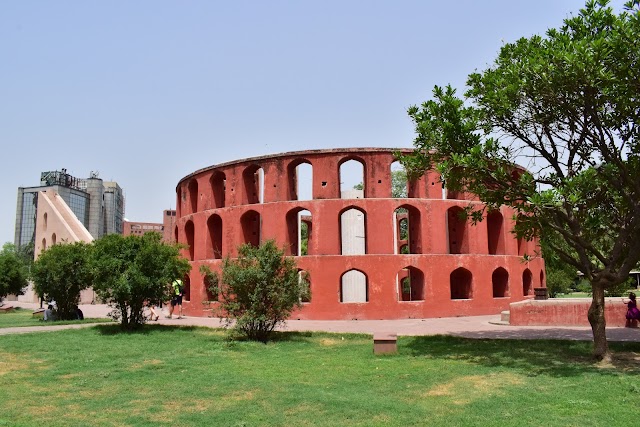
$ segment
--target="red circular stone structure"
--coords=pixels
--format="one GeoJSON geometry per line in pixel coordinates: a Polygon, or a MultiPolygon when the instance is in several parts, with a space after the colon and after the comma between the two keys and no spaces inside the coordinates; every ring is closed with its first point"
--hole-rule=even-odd
{"type": "Polygon", "coordinates": [[[544,261],[539,257],[524,257],[538,252],[537,242],[518,239],[510,232],[514,226],[513,211],[505,207],[489,214],[477,226],[460,219],[459,211],[470,203],[481,203],[468,194],[450,192],[443,188],[437,173],[431,170],[418,180],[407,184],[406,197],[392,198],[392,165],[395,161],[394,152],[412,152],[406,149],[370,148],[301,151],[243,159],[201,169],[183,178],[177,185],[177,219],[174,234],[177,241],[189,245],[182,253],[191,261],[192,269],[185,281],[184,313],[205,317],[217,303],[205,287],[198,267],[205,265],[219,271],[223,257],[237,257],[237,247],[244,243],[257,244],[271,238],[290,255],[295,256],[298,267],[309,275],[311,298],[293,317],[299,319],[399,319],[494,314],[507,309],[510,303],[532,297],[534,287],[545,287],[544,261]],[[362,165],[363,192],[353,192],[345,199],[340,188],[342,164],[354,160],[362,165]],[[311,170],[310,200],[298,200],[298,171],[303,167],[311,170]],[[304,222],[308,231],[306,240],[300,237],[304,222]]]}

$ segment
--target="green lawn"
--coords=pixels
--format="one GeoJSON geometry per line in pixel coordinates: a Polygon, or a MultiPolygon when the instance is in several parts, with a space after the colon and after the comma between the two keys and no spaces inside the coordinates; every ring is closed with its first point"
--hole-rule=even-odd
{"type": "Polygon", "coordinates": [[[23,309],[19,307],[10,312],[0,314],[0,328],[31,326],[40,326],[59,325],[81,323],[98,323],[111,322],[111,319],[99,318],[87,318],[81,320],[46,322],[41,319],[33,318],[32,314],[34,310],[28,309],[23,309]]]}
{"type": "Polygon", "coordinates": [[[640,402],[639,361],[640,344],[613,345],[619,359],[614,366],[600,367],[589,360],[590,343],[555,341],[474,340],[441,336],[399,338],[399,355],[373,356],[371,337],[362,335],[307,333],[284,333],[268,345],[250,342],[226,342],[221,331],[201,328],[152,325],[137,333],[121,333],[117,325],[103,325],[85,329],[31,334],[0,336],[0,426],[413,426],[625,426],[632,422],[640,402]]]}

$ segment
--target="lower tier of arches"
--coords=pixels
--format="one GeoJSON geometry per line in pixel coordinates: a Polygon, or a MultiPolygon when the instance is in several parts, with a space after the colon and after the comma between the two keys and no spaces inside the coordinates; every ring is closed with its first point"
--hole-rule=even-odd
{"type": "MultiPolygon", "coordinates": [[[[513,256],[461,255],[361,255],[357,256],[309,256],[296,258],[298,267],[308,277],[311,291],[311,299],[303,304],[303,308],[293,313],[292,318],[304,320],[371,320],[446,317],[496,314],[508,308],[510,303],[532,298],[534,294],[534,288],[545,286],[544,261],[538,258],[524,262],[522,257],[513,256]]],[[[199,271],[200,265],[206,265],[214,271],[220,270],[221,260],[192,261],[192,270],[186,281],[187,286],[183,308],[185,314],[195,316],[211,316],[217,307],[216,296],[207,291],[199,271]]]]}

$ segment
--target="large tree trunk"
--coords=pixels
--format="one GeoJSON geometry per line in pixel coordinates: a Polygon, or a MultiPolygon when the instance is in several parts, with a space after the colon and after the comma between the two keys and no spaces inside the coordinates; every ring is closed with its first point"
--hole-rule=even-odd
{"type": "Polygon", "coordinates": [[[605,316],[604,287],[601,283],[592,283],[592,303],[588,311],[588,319],[592,328],[594,345],[593,352],[594,357],[599,360],[609,361],[611,358],[611,354],[609,351],[605,328],[606,326],[605,316]]]}

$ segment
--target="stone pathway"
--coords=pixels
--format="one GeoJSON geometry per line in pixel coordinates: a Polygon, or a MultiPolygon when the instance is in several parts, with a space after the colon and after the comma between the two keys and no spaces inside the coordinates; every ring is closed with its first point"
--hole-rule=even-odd
{"type": "MultiPolygon", "coordinates": [[[[561,339],[590,341],[592,337],[591,329],[587,327],[512,326],[499,324],[500,314],[495,315],[425,319],[379,320],[333,321],[289,320],[281,330],[296,331],[321,331],[341,333],[364,333],[372,335],[378,333],[392,333],[402,336],[448,335],[472,338],[511,339],[561,339]]],[[[165,319],[166,310],[155,323],[170,325],[197,326],[218,328],[222,326],[220,319],[214,318],[187,317],[182,319],[165,319]]],[[[0,328],[0,335],[52,331],[63,329],[74,329],[92,326],[96,324],[76,324],[72,325],[54,325],[12,328],[0,328]]],[[[607,328],[607,338],[611,341],[640,342],[640,329],[632,328],[607,328]]],[[[110,309],[105,305],[81,305],[80,307],[86,318],[105,318],[110,309]]],[[[8,304],[29,309],[35,309],[40,306],[36,304],[9,301],[8,304]]]]}

